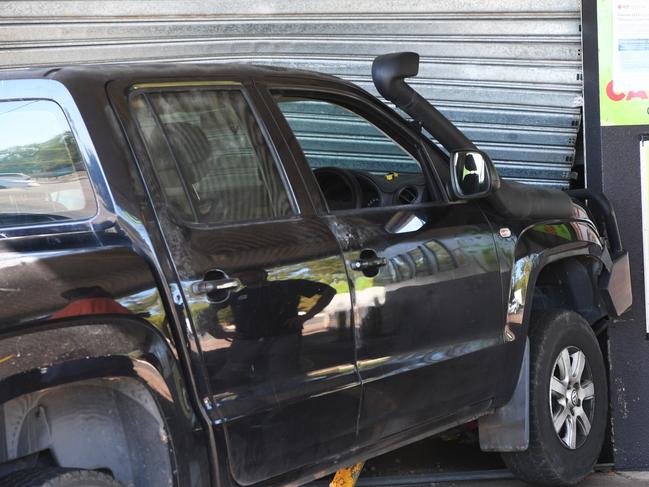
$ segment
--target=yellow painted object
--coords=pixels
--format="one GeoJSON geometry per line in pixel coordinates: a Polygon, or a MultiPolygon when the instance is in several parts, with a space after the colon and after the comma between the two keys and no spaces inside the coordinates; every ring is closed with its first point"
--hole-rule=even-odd
{"type": "Polygon", "coordinates": [[[359,477],[364,464],[365,463],[359,463],[350,467],[344,468],[337,471],[333,479],[329,485],[329,487],[354,487],[359,477]]]}

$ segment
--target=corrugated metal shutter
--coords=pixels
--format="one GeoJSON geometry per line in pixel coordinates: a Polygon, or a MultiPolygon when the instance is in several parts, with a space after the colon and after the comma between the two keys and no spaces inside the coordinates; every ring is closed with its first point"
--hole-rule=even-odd
{"type": "Polygon", "coordinates": [[[370,77],[370,64],[375,55],[400,50],[415,50],[423,56],[419,77],[412,83],[494,158],[504,176],[535,183],[567,187],[573,161],[582,101],[580,12],[580,0],[322,0],[315,2],[308,0],[233,0],[228,2],[95,0],[89,1],[14,1],[0,3],[0,67],[95,62],[169,60],[209,62],[214,61],[240,61],[284,65],[327,72],[347,78],[374,92],[370,77]]]}

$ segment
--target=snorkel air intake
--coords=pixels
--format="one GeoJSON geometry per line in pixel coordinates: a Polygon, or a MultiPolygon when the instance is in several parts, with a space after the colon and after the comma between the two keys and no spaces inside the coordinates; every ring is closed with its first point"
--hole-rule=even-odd
{"type": "MultiPolygon", "coordinates": [[[[374,61],[372,67],[373,82],[380,94],[421,124],[449,153],[467,151],[478,151],[477,147],[456,127],[424,98],[405,82],[405,78],[415,77],[418,73],[419,55],[413,52],[400,52],[378,56],[374,61]]],[[[559,190],[533,187],[515,182],[501,180],[493,163],[489,159],[489,164],[493,168],[491,190],[485,198],[499,214],[509,218],[570,218],[572,213],[572,202],[568,195],[559,190]]]]}
{"type": "Polygon", "coordinates": [[[449,152],[466,149],[477,149],[475,145],[443,115],[405,82],[405,78],[415,77],[418,73],[419,63],[419,55],[414,52],[400,52],[377,56],[372,65],[372,76],[374,84],[381,95],[392,102],[415,120],[419,121],[429,133],[445,147],[449,152]]]}

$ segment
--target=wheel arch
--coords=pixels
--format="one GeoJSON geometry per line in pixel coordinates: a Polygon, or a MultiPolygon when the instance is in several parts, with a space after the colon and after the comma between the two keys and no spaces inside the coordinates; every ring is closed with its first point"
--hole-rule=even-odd
{"type": "Polygon", "coordinates": [[[125,485],[152,486],[178,484],[179,468],[176,455],[191,455],[198,459],[206,455],[203,435],[198,434],[200,424],[191,407],[177,360],[162,334],[146,321],[132,316],[95,316],[46,322],[4,337],[0,342],[0,414],[7,449],[0,449],[0,461],[8,463],[45,451],[62,467],[107,469],[125,485]]]}
{"type": "Polygon", "coordinates": [[[175,472],[173,449],[165,422],[155,399],[146,386],[133,377],[109,376],[71,382],[22,395],[4,403],[0,408],[0,421],[3,425],[5,449],[2,461],[11,462],[29,457],[37,462],[37,456],[46,453],[59,467],[107,471],[124,485],[153,486],[173,485],[175,472]]]}
{"type": "MultiPolygon", "coordinates": [[[[573,221],[529,226],[520,233],[515,243],[507,296],[503,337],[505,342],[515,342],[520,336],[527,336],[535,292],[539,279],[571,269],[576,269],[575,265],[594,264],[589,273],[600,273],[605,265],[608,254],[601,242],[598,234],[592,223],[584,221],[573,221]]],[[[568,275],[564,272],[561,277],[565,279],[561,284],[573,290],[587,279],[591,282],[599,276],[594,275],[586,276],[582,273],[577,276],[568,275]]]]}
{"type": "Polygon", "coordinates": [[[598,282],[598,274],[601,269],[602,262],[590,255],[565,257],[549,262],[539,270],[534,283],[530,313],[530,320],[534,313],[542,310],[559,308],[572,310],[581,315],[593,327],[608,314],[599,293],[598,282]]]}

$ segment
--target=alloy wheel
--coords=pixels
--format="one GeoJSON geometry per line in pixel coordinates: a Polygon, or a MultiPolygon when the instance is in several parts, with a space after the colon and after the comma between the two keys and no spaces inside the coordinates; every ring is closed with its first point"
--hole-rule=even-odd
{"type": "Polygon", "coordinates": [[[555,431],[564,446],[569,449],[574,450],[580,447],[586,440],[590,432],[594,413],[595,389],[591,370],[586,356],[578,347],[570,346],[563,349],[556,358],[550,380],[549,394],[550,410],[555,431]]]}

